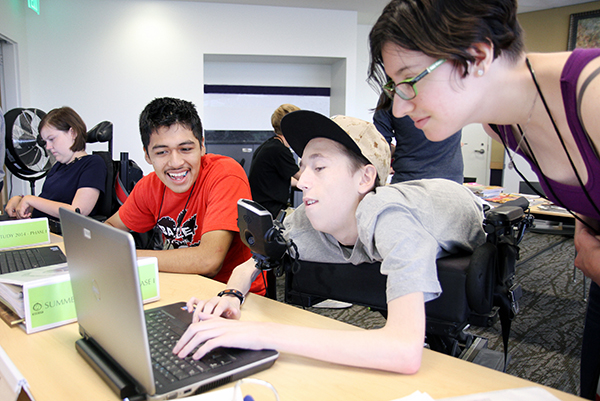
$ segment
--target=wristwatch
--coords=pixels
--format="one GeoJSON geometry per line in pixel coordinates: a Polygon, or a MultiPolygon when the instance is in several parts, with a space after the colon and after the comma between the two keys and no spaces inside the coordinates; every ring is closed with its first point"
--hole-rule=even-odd
{"type": "Polygon", "coordinates": [[[240,306],[244,303],[245,299],[244,294],[241,292],[237,290],[233,289],[225,289],[217,294],[218,297],[222,297],[224,295],[229,295],[234,296],[239,299],[240,303],[240,306]]]}

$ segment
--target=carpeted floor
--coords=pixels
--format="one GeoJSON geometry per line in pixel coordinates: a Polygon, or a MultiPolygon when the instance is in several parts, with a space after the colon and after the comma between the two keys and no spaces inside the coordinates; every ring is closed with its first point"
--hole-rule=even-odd
{"type": "MultiPolygon", "coordinates": [[[[581,342],[586,304],[583,291],[583,276],[580,271],[576,271],[574,280],[573,262],[575,254],[573,239],[555,235],[527,233],[521,244],[521,259],[517,267],[516,278],[523,288],[520,312],[512,323],[509,345],[510,362],[507,369],[507,373],[574,394],[579,393],[579,366],[581,342]],[[537,253],[547,247],[559,243],[554,247],[532,258],[537,253]]],[[[386,322],[380,314],[358,305],[347,309],[327,309],[307,308],[310,310],[363,328],[374,328],[383,326],[386,322]]],[[[468,331],[489,340],[488,348],[503,352],[500,328],[500,322],[489,328],[470,327],[468,331]]],[[[278,299],[283,301],[283,282],[278,283],[278,299]]],[[[589,288],[589,279],[585,284],[589,288]]]]}

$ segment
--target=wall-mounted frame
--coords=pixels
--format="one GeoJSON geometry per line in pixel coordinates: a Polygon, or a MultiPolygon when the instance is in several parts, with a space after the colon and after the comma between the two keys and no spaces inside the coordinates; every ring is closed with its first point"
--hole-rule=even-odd
{"type": "Polygon", "coordinates": [[[568,50],[573,50],[576,48],[600,48],[600,10],[595,10],[586,12],[571,14],[570,19],[568,45],[568,50]]]}

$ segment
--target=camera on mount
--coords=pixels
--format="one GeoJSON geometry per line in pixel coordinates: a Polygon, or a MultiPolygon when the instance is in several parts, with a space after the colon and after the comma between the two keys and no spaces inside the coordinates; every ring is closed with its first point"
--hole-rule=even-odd
{"type": "Polygon", "coordinates": [[[245,245],[249,247],[256,262],[256,267],[261,270],[274,270],[277,276],[283,275],[283,267],[287,255],[293,259],[297,259],[297,251],[292,241],[286,241],[283,235],[284,227],[282,222],[285,216],[285,212],[283,210],[274,221],[270,212],[258,203],[247,199],[241,199],[237,201],[238,209],[238,225],[241,239],[245,245]]]}

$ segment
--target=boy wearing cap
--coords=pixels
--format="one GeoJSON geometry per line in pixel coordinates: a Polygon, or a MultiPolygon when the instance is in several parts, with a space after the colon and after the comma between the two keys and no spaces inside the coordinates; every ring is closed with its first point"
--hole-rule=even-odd
{"type": "Polygon", "coordinates": [[[228,283],[229,294],[206,301],[193,299],[188,302],[189,311],[195,305],[194,321],[173,350],[182,358],[202,342],[206,341],[193,355],[197,359],[215,347],[224,346],[257,349],[270,348],[336,363],[410,374],[415,373],[420,367],[425,328],[424,302],[436,298],[441,291],[436,272],[436,259],[447,254],[465,250],[472,251],[486,239],[482,229],[483,214],[481,204],[469,190],[451,181],[438,179],[413,181],[384,186],[389,172],[390,160],[389,145],[372,124],[352,117],[338,116],[331,119],[310,111],[295,111],[282,119],[282,131],[291,147],[302,157],[298,186],[303,192],[303,204],[285,220],[286,235],[296,243],[301,260],[342,263],[381,262],[381,272],[388,276],[387,289],[388,318],[385,327],[375,330],[342,332],[269,323],[238,322],[241,303],[251,281],[259,273],[252,259],[237,267],[228,283]]]}

